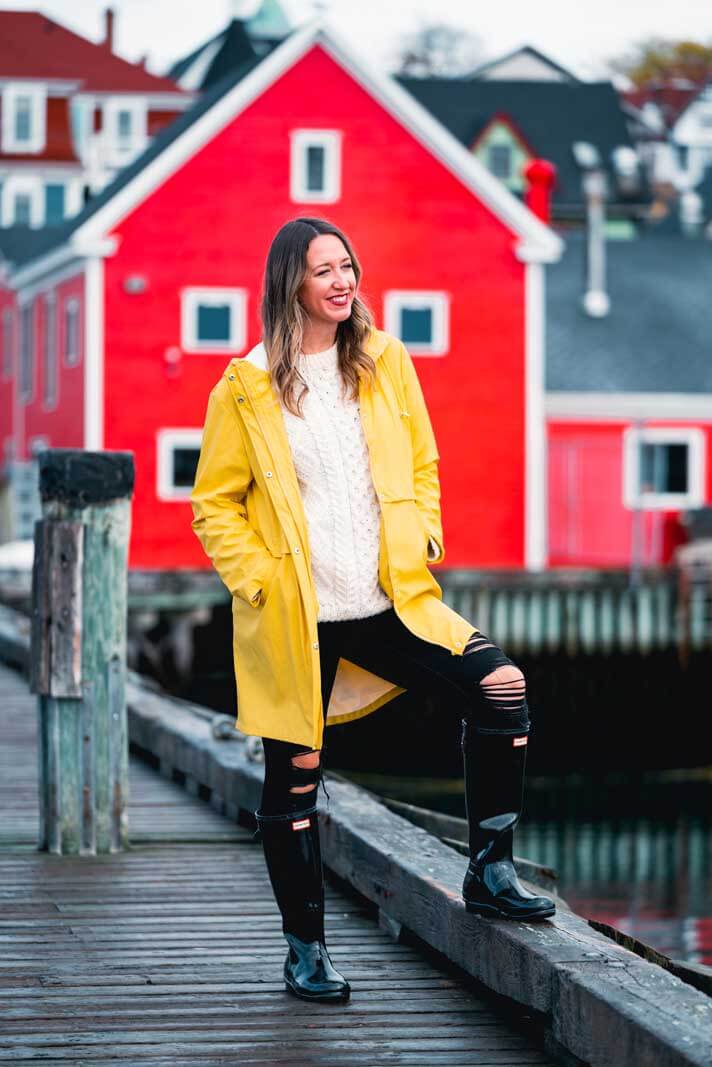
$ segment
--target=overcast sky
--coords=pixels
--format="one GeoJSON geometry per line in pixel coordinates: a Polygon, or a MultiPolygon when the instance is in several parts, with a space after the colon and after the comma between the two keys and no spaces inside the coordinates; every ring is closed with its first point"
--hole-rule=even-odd
{"type": "MultiPolygon", "coordinates": [[[[606,59],[626,51],[631,43],[652,36],[712,40],[712,0],[558,0],[410,0],[321,0],[284,0],[283,6],[298,20],[310,17],[318,6],[326,9],[336,26],[373,59],[388,63],[401,38],[424,20],[439,20],[464,27],[480,37],[486,59],[529,42],[586,78],[604,74],[606,59]]],[[[148,54],[150,69],[162,73],[170,63],[221,29],[234,10],[255,8],[259,0],[113,0],[117,12],[115,49],[129,60],[148,54]]],[[[0,0],[0,9],[39,10],[93,40],[101,39],[106,0],[0,0]]]]}

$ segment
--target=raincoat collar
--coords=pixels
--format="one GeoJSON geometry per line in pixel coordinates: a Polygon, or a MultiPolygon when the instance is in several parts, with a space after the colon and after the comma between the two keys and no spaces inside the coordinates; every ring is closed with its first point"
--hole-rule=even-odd
{"type": "MultiPolygon", "coordinates": [[[[225,377],[229,376],[237,365],[241,371],[244,369],[259,378],[263,375],[269,375],[268,358],[264,343],[261,341],[243,357],[236,357],[231,360],[225,371],[225,377]]],[[[368,354],[376,361],[388,345],[388,335],[382,331],[374,329],[366,340],[365,348],[368,354]]]]}

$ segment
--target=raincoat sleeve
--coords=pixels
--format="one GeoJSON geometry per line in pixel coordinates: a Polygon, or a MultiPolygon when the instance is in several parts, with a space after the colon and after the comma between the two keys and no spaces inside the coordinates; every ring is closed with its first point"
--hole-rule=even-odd
{"type": "Polygon", "coordinates": [[[440,505],[440,488],[438,472],[439,455],[431,423],[418,377],[410,354],[403,344],[402,351],[401,376],[405,386],[405,395],[412,441],[415,499],[429,536],[428,562],[441,562],[445,556],[440,505]]]}
{"type": "Polygon", "coordinates": [[[222,580],[233,596],[238,596],[255,607],[259,606],[262,588],[272,574],[278,562],[271,554],[262,539],[247,520],[244,499],[252,479],[252,473],[237,417],[212,390],[209,398],[196,476],[190,499],[194,515],[192,527],[222,580]]]}

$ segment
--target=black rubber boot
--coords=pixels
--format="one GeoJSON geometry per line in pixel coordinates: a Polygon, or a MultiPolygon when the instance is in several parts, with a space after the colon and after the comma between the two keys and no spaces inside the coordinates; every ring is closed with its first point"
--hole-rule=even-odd
{"type": "Polygon", "coordinates": [[[526,759],[526,734],[512,735],[477,733],[467,721],[463,720],[462,746],[465,778],[465,795],[469,828],[470,860],[463,884],[463,897],[468,911],[498,918],[533,920],[549,918],[555,914],[555,903],[549,897],[533,895],[521,885],[514,867],[512,855],[513,832],[522,812],[524,774],[526,759]]]}
{"type": "Polygon", "coordinates": [[[284,968],[285,987],[297,996],[307,1000],[330,1001],[346,1001],[351,993],[349,983],[333,966],[325,943],[324,924],[324,892],[317,809],[315,805],[301,811],[282,815],[262,815],[258,810],[255,814],[261,833],[268,871],[276,900],[282,914],[283,930],[289,949],[284,968]]]}

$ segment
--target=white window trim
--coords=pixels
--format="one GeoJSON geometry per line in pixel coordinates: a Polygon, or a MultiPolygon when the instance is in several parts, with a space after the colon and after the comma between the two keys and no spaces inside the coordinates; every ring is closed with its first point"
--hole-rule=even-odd
{"type": "Polygon", "coordinates": [[[398,290],[389,290],[384,295],[384,322],[386,331],[400,338],[401,328],[401,313],[404,307],[419,309],[428,308],[432,310],[433,338],[431,343],[406,343],[410,354],[441,356],[448,354],[450,342],[449,333],[450,305],[450,294],[442,291],[398,290]]]}
{"type": "Polygon", "coordinates": [[[165,501],[188,500],[192,491],[192,487],[176,487],[172,480],[172,460],[174,450],[178,447],[200,448],[202,439],[202,428],[163,428],[157,431],[157,472],[156,491],[158,499],[165,501]]]}
{"type": "Polygon", "coordinates": [[[700,428],[672,427],[628,427],[623,434],[623,487],[624,505],[627,509],[672,510],[701,506],[705,501],[705,434],[700,428]],[[644,443],[675,443],[688,445],[688,482],[689,488],[687,493],[640,493],[640,447],[644,443]]]}
{"type": "Polygon", "coordinates": [[[145,148],[147,141],[147,120],[148,110],[145,98],[110,97],[102,105],[102,135],[108,156],[114,161],[126,162],[129,157],[133,157],[145,148]],[[131,112],[134,132],[130,143],[122,145],[119,140],[118,125],[118,114],[122,111],[131,112]]]}
{"type": "Polygon", "coordinates": [[[41,227],[44,223],[45,210],[44,205],[44,184],[41,178],[35,175],[23,174],[10,174],[2,184],[2,201],[0,205],[1,225],[6,228],[15,224],[14,202],[16,194],[27,194],[30,198],[30,226],[36,228],[41,227]]]}
{"type": "Polygon", "coordinates": [[[247,290],[243,288],[212,287],[208,288],[185,288],[181,290],[181,347],[184,352],[201,354],[208,353],[222,354],[227,353],[239,353],[245,349],[247,342],[247,290]],[[231,336],[228,342],[200,341],[197,336],[197,309],[200,304],[207,305],[228,303],[231,310],[231,336]]]}
{"type": "Polygon", "coordinates": [[[17,83],[4,86],[2,90],[2,149],[4,153],[25,154],[37,154],[44,150],[46,143],[46,87],[42,85],[17,83]],[[18,141],[15,137],[15,106],[17,98],[23,96],[29,96],[32,102],[31,135],[30,141],[18,141]]]}
{"type": "Polygon", "coordinates": [[[341,198],[341,146],[342,134],[340,130],[295,129],[290,132],[290,196],[292,201],[298,203],[334,203],[341,198]],[[325,188],[321,191],[308,190],[307,185],[307,169],[306,165],[307,151],[308,147],[320,147],[324,149],[325,157],[325,188]]]}
{"type": "Polygon", "coordinates": [[[62,362],[65,367],[76,367],[81,363],[82,347],[81,316],[80,298],[76,297],[68,297],[63,301],[62,312],[62,327],[61,331],[62,341],[62,362]],[[76,316],[76,327],[75,331],[76,341],[76,351],[70,355],[67,344],[68,333],[67,326],[67,319],[70,312],[76,316]]]}

